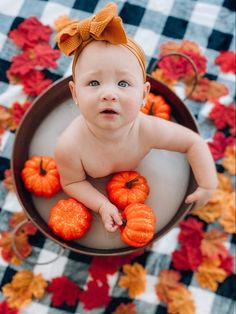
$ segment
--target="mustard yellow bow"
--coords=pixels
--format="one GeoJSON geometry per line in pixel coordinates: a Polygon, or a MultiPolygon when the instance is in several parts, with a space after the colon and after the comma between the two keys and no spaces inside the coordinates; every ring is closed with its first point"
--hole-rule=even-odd
{"type": "Polygon", "coordinates": [[[113,44],[123,44],[127,43],[127,38],[124,30],[122,24],[121,18],[117,16],[117,6],[113,3],[109,3],[93,17],[80,21],[72,21],[56,35],[56,41],[61,51],[68,55],[73,55],[77,48],[86,46],[90,41],[95,40],[104,40],[109,42],[113,44]]]}

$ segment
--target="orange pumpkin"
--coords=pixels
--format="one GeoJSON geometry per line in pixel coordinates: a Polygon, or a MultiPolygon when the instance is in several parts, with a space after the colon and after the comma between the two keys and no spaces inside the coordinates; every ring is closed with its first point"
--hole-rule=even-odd
{"type": "Polygon", "coordinates": [[[120,229],[120,233],[122,241],[131,246],[135,247],[139,247],[147,245],[152,239],[154,235],[155,229],[155,224],[156,220],[152,208],[145,204],[135,203],[137,204],[132,204],[128,205],[122,213],[123,225],[120,229]]]}
{"type": "Polygon", "coordinates": [[[21,173],[22,178],[25,186],[27,190],[31,192],[37,196],[50,197],[56,193],[61,189],[59,173],[54,159],[49,156],[33,156],[31,159],[26,161],[23,169],[21,173]]]}
{"type": "Polygon", "coordinates": [[[149,193],[149,187],[146,179],[137,172],[135,171],[123,171],[123,172],[116,173],[108,183],[106,187],[108,195],[109,200],[118,207],[118,209],[122,210],[128,205],[132,203],[144,203],[149,193]]]}
{"type": "Polygon", "coordinates": [[[78,239],[84,236],[90,227],[92,218],[92,216],[88,209],[81,203],[74,199],[70,198],[68,199],[62,199],[51,209],[49,217],[48,224],[55,234],[66,240],[71,240],[78,239]]]}
{"type": "Polygon", "coordinates": [[[146,114],[155,116],[166,120],[170,120],[171,107],[166,102],[162,96],[158,95],[154,95],[153,93],[149,93],[146,104],[141,108],[141,111],[146,114]]]}

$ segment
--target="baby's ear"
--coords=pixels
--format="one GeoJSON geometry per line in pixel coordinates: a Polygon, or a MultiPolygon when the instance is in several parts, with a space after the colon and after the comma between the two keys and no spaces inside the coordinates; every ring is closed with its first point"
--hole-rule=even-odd
{"type": "Polygon", "coordinates": [[[147,97],[150,91],[150,84],[149,82],[145,82],[143,88],[144,86],[143,91],[143,104],[144,106],[147,100],[147,97]]]}
{"type": "Polygon", "coordinates": [[[76,105],[78,105],[77,100],[75,88],[75,83],[72,81],[69,82],[69,86],[72,96],[72,97],[76,105]]]}

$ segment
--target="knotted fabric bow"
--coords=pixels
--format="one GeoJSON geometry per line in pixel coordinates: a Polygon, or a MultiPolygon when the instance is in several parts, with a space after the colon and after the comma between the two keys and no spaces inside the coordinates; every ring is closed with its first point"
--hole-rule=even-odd
{"type": "Polygon", "coordinates": [[[69,55],[75,55],[72,67],[73,78],[76,62],[81,52],[85,46],[94,40],[102,41],[106,41],[112,44],[121,44],[128,48],[131,52],[135,54],[141,66],[143,72],[144,80],[146,79],[145,66],[145,58],[144,54],[142,50],[137,43],[127,36],[124,29],[122,25],[122,19],[116,15],[117,11],[117,7],[115,3],[110,3],[107,5],[94,16],[80,21],[78,20],[72,21],[68,24],[57,34],[56,39],[59,48],[64,54],[69,55]]]}

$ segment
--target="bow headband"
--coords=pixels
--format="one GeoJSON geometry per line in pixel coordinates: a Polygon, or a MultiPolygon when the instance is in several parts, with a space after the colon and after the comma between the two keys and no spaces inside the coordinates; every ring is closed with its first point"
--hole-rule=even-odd
{"type": "Polygon", "coordinates": [[[112,44],[121,44],[128,48],[137,58],[142,69],[144,80],[146,80],[145,59],[144,53],[139,45],[135,41],[128,37],[127,37],[122,25],[122,19],[116,15],[117,7],[115,3],[110,3],[107,5],[94,16],[80,21],[72,21],[65,26],[56,36],[56,41],[58,45],[60,50],[65,54],[69,56],[74,54],[74,58],[72,68],[73,78],[75,78],[74,74],[76,62],[81,52],[85,46],[94,40],[102,41],[106,41],[112,44]]]}

